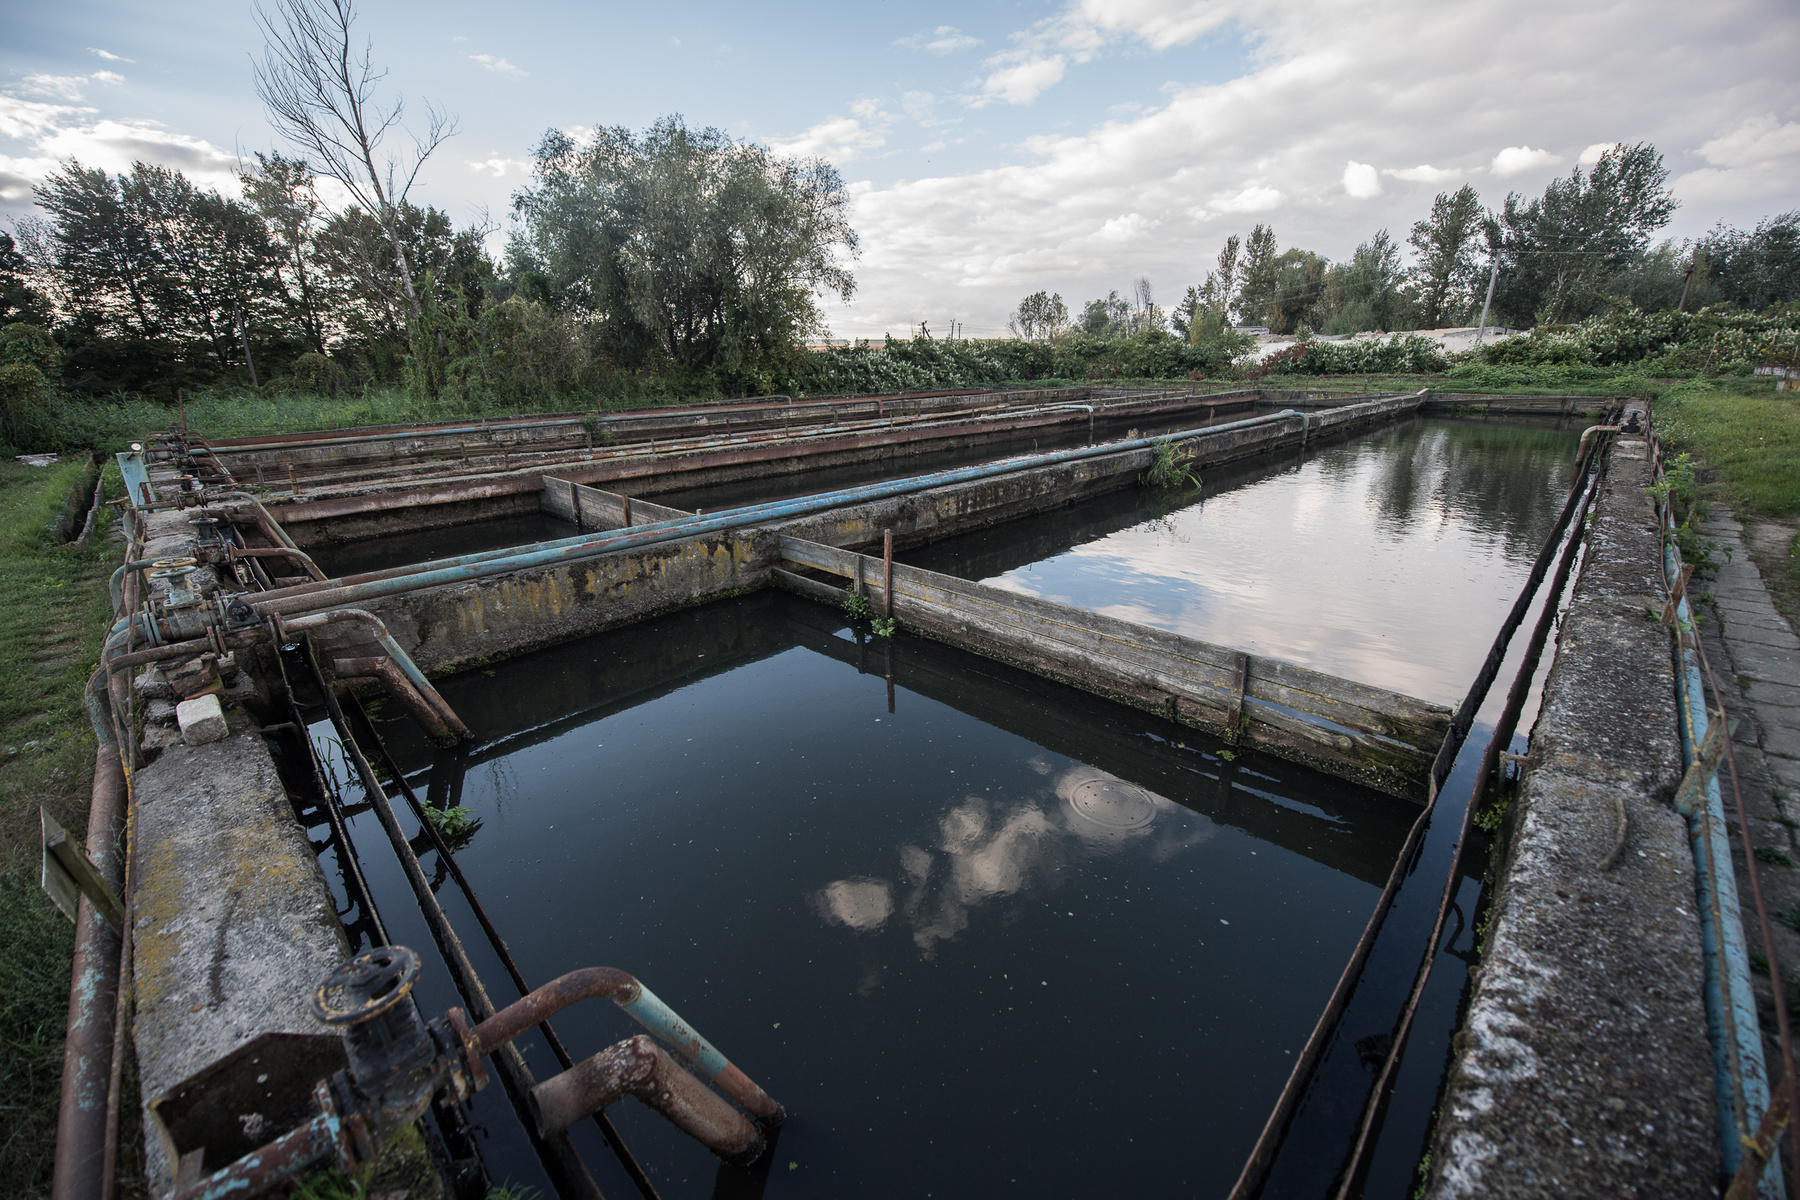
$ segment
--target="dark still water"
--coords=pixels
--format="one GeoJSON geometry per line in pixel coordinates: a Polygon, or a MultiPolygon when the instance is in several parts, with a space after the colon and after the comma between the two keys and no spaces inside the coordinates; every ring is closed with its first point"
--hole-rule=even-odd
{"type": "Polygon", "coordinates": [[[1182,494],[1139,488],[931,545],[903,556],[911,564],[1295,663],[1448,705],[1459,703],[1556,519],[1570,482],[1582,422],[1505,422],[1427,416],[1285,460],[1260,459],[1203,473],[1205,486],[1182,494]]]}
{"type": "MultiPolygon", "coordinates": [[[[1194,734],[930,642],[862,643],[833,609],[765,592],[556,648],[439,682],[478,740],[438,759],[403,720],[378,721],[414,786],[436,803],[468,806],[483,824],[458,858],[532,983],[584,965],[631,970],[789,1109],[765,1192],[770,1197],[1217,1196],[1229,1188],[1342,968],[1416,809],[1298,767],[1251,754],[1228,758],[1194,734]]],[[[610,1111],[668,1199],[714,1195],[716,1159],[629,1099],[610,1111]]],[[[430,1013],[457,1002],[377,826],[358,816],[354,833],[393,938],[419,948],[432,963],[419,995],[430,1013]]],[[[546,1185],[495,1086],[478,1109],[494,1178],[546,1185]]],[[[555,1019],[578,1059],[637,1031],[610,1003],[585,1002],[555,1019]]],[[[439,892],[500,1004],[512,994],[453,883],[439,892]]],[[[586,1124],[573,1132],[608,1195],[632,1194],[614,1159],[586,1124]]],[[[525,1048],[541,1080],[557,1068],[535,1041],[525,1048]]]]}
{"type": "Polygon", "coordinates": [[[573,523],[545,512],[535,511],[429,530],[382,536],[327,546],[310,551],[321,568],[333,578],[543,541],[575,536],[578,532],[573,523]]]}

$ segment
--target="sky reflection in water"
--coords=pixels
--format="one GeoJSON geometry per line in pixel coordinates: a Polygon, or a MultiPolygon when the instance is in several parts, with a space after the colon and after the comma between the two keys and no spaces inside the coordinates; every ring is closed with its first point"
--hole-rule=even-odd
{"type": "MultiPolygon", "coordinates": [[[[443,680],[445,696],[477,733],[478,743],[426,772],[432,752],[398,719],[383,726],[422,788],[471,807],[484,825],[459,858],[527,975],[537,982],[582,965],[607,964],[633,971],[791,1109],[768,1196],[1211,1194],[1227,1189],[1351,948],[1412,810],[1285,763],[1224,759],[1158,722],[933,644],[904,639],[894,650],[895,711],[888,710],[885,646],[858,647],[834,612],[770,593],[652,622],[443,680]]],[[[669,1200],[711,1194],[714,1164],[703,1151],[637,1104],[613,1113],[669,1200]]],[[[558,1030],[580,1057],[634,1031],[612,1007],[593,1003],[558,1015],[558,1030]]],[[[399,941],[412,938],[403,883],[370,844],[364,855],[399,941]]],[[[528,1150],[497,1138],[488,1151],[496,1177],[536,1178],[528,1150]]],[[[427,1008],[457,1003],[438,974],[420,984],[427,1008]]],[[[472,946],[489,986],[505,976],[472,946]]],[[[459,925],[462,901],[442,890],[459,925]]]]}
{"type": "Polygon", "coordinates": [[[1160,497],[1141,489],[931,546],[905,557],[913,564],[1219,644],[1271,656],[1441,703],[1460,701],[1552,525],[1569,483],[1580,424],[1563,427],[1428,417],[1308,455],[1306,461],[1269,475],[1267,464],[1205,472],[1207,485],[1198,499],[1160,497]]]}

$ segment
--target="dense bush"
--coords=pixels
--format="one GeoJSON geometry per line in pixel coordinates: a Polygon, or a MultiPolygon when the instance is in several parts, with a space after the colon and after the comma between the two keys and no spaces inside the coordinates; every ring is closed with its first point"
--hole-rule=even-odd
{"type": "Polygon", "coordinates": [[[1339,341],[1306,340],[1263,360],[1259,373],[1277,375],[1407,374],[1436,373],[1446,369],[1448,362],[1442,343],[1431,338],[1414,335],[1405,337],[1367,338],[1339,341]]]}
{"type": "Polygon", "coordinates": [[[1631,366],[1650,374],[1699,373],[1744,375],[1763,362],[1792,360],[1800,350],[1800,305],[1776,305],[1758,314],[1716,305],[1693,313],[1673,311],[1647,312],[1620,301],[1608,314],[1568,326],[1538,326],[1529,336],[1493,343],[1477,352],[1477,361],[1490,365],[1631,366]]]}

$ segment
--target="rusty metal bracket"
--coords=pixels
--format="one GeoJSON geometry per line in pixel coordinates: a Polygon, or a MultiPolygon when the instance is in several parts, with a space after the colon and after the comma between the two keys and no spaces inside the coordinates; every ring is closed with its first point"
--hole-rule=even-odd
{"type": "Polygon", "coordinates": [[[1685,598],[1688,582],[1694,570],[1693,564],[1684,564],[1677,582],[1670,592],[1661,614],[1661,623],[1666,626],[1671,625],[1676,621],[1680,603],[1685,598]]]}
{"type": "MultiPolygon", "coordinates": [[[[1671,801],[1674,810],[1690,818],[1705,807],[1704,791],[1716,774],[1730,733],[1723,713],[1714,709],[1709,711],[1708,729],[1697,754],[1687,769],[1671,801]]],[[[1735,719],[1730,724],[1735,727],[1735,719]]]]}
{"type": "Polygon", "coordinates": [[[82,849],[71,840],[66,830],[45,809],[40,808],[43,844],[41,887],[71,921],[76,921],[79,897],[85,894],[95,910],[112,929],[121,930],[123,923],[121,902],[115,891],[99,873],[82,849]]]}
{"type": "Polygon", "coordinates": [[[1227,706],[1226,739],[1234,747],[1241,745],[1244,739],[1244,703],[1247,689],[1250,655],[1235,651],[1232,669],[1231,696],[1227,706]]]}

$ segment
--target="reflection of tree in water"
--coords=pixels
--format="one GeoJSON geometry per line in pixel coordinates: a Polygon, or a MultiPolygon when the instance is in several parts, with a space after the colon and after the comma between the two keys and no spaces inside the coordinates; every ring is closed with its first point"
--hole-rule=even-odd
{"type": "Polygon", "coordinates": [[[1412,525],[1428,510],[1473,529],[1502,537],[1509,552],[1528,554],[1537,548],[1555,522],[1572,475],[1576,437],[1570,430],[1481,422],[1439,421],[1366,448],[1377,457],[1371,489],[1382,525],[1396,532],[1412,525]]]}
{"type": "MultiPolygon", "coordinates": [[[[1137,849],[1160,861],[1213,836],[1213,822],[1141,787],[1089,766],[1077,765],[1061,772],[1032,798],[1007,804],[971,795],[944,812],[929,848],[909,843],[898,848],[900,885],[878,876],[855,876],[831,882],[811,896],[814,908],[824,920],[867,934],[882,929],[896,913],[907,921],[915,945],[929,960],[940,942],[952,940],[969,926],[972,911],[989,900],[1051,887],[1057,870],[1073,860],[1137,849]]],[[[1047,775],[1053,768],[1035,759],[1031,765],[1047,775]]]]}

